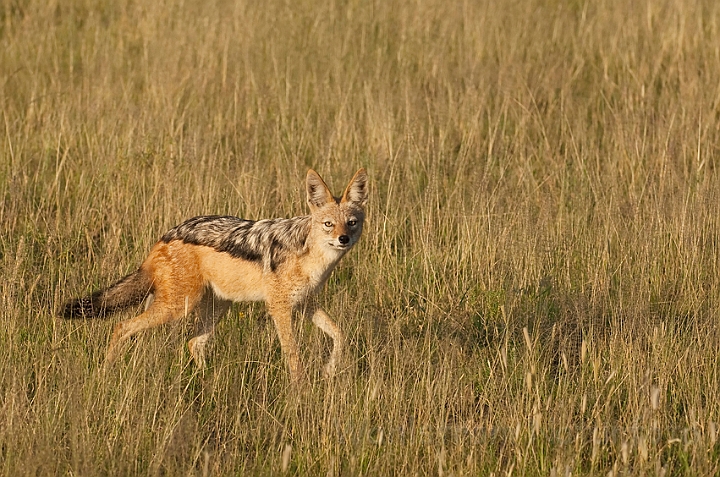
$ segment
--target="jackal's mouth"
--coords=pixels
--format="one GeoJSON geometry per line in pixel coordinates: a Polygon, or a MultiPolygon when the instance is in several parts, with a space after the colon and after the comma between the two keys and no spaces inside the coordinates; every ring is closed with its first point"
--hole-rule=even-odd
{"type": "Polygon", "coordinates": [[[353,244],[351,243],[342,244],[342,243],[329,242],[329,245],[333,248],[340,250],[346,250],[352,247],[353,244]]]}

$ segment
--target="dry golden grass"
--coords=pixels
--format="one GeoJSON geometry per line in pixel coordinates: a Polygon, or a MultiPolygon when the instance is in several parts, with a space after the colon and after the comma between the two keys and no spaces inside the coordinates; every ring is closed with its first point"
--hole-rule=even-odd
{"type": "Polygon", "coordinates": [[[426,1],[171,2],[3,0],[0,7],[0,271],[0,465],[3,475],[569,475],[710,475],[720,473],[720,276],[720,5],[711,0],[625,2],[533,0],[460,2],[426,1]],[[198,375],[184,346],[189,322],[141,335],[108,376],[99,367],[114,321],[62,322],[52,314],[64,299],[107,284],[137,266],[159,235],[183,219],[197,214],[228,213],[251,218],[304,214],[302,181],[308,166],[320,171],[336,192],[361,164],[373,177],[369,221],[361,242],[336,271],[322,299],[350,340],[342,372],[333,381],[322,381],[319,371],[330,344],[309,322],[297,323],[313,385],[299,394],[291,390],[274,331],[261,305],[237,305],[220,327],[207,371],[198,375]]]}

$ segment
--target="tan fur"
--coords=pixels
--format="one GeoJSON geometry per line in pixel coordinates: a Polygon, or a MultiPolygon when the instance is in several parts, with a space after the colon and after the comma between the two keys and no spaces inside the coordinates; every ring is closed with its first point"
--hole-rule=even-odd
{"type": "MultiPolygon", "coordinates": [[[[276,327],[282,350],[287,360],[292,380],[297,383],[304,375],[296,342],[292,332],[291,315],[295,307],[305,303],[314,323],[334,341],[333,350],[325,369],[326,376],[333,374],[344,345],[345,335],[311,297],[322,287],[338,262],[360,237],[364,216],[364,206],[367,199],[367,175],[361,168],[353,178],[340,199],[334,198],[318,174],[310,169],[306,181],[311,222],[303,246],[293,250],[275,251],[272,261],[269,256],[254,260],[242,258],[242,254],[253,257],[249,245],[235,256],[228,251],[218,251],[223,236],[215,230],[206,233],[192,230],[196,223],[202,225],[202,217],[179,231],[199,242],[207,235],[212,246],[186,242],[170,234],[171,240],[157,242],[135,275],[152,282],[151,294],[145,311],[136,317],[117,323],[106,354],[106,367],[115,360],[123,343],[138,332],[182,318],[194,311],[198,314],[196,331],[188,343],[190,353],[200,367],[205,365],[205,347],[217,323],[227,311],[231,302],[250,301],[264,301],[276,327]]],[[[98,303],[113,294],[111,289],[94,294],[98,303]]],[[[86,298],[67,305],[67,311],[83,309],[76,304],[81,302],[87,305],[90,301],[86,298]]],[[[284,234],[295,233],[293,227],[302,227],[303,220],[290,223],[284,234]]],[[[212,217],[205,222],[224,220],[212,217]]]]}

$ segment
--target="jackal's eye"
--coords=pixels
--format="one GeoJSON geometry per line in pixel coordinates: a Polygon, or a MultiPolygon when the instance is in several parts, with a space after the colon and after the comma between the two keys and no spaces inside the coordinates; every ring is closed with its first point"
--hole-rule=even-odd
{"type": "Polygon", "coordinates": [[[326,227],[331,228],[333,225],[334,224],[330,221],[325,221],[323,225],[326,227]]]}
{"type": "Polygon", "coordinates": [[[352,227],[356,225],[357,224],[357,220],[353,219],[347,222],[348,226],[352,227]]]}

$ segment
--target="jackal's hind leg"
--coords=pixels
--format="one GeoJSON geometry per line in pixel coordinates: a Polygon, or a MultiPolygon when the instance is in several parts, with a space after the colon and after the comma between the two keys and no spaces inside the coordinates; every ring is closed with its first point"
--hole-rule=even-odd
{"type": "Polygon", "coordinates": [[[212,336],[216,325],[229,309],[231,302],[217,298],[212,291],[208,290],[201,300],[196,309],[198,315],[196,323],[195,334],[188,342],[188,347],[191,355],[199,368],[204,370],[205,366],[205,347],[207,343],[212,336]]]}
{"type": "Polygon", "coordinates": [[[104,365],[106,369],[114,362],[121,346],[124,342],[132,336],[144,330],[149,329],[182,318],[194,308],[198,300],[198,297],[187,297],[183,302],[177,303],[167,303],[168,300],[160,298],[156,296],[144,312],[133,318],[122,321],[117,324],[114,331],[109,344],[104,365]]]}
{"type": "Polygon", "coordinates": [[[312,317],[313,323],[329,336],[333,339],[333,349],[327,363],[324,368],[324,373],[325,377],[331,377],[334,375],[337,363],[343,351],[345,340],[344,334],[331,318],[327,314],[322,308],[318,307],[314,309],[312,317]]]}

